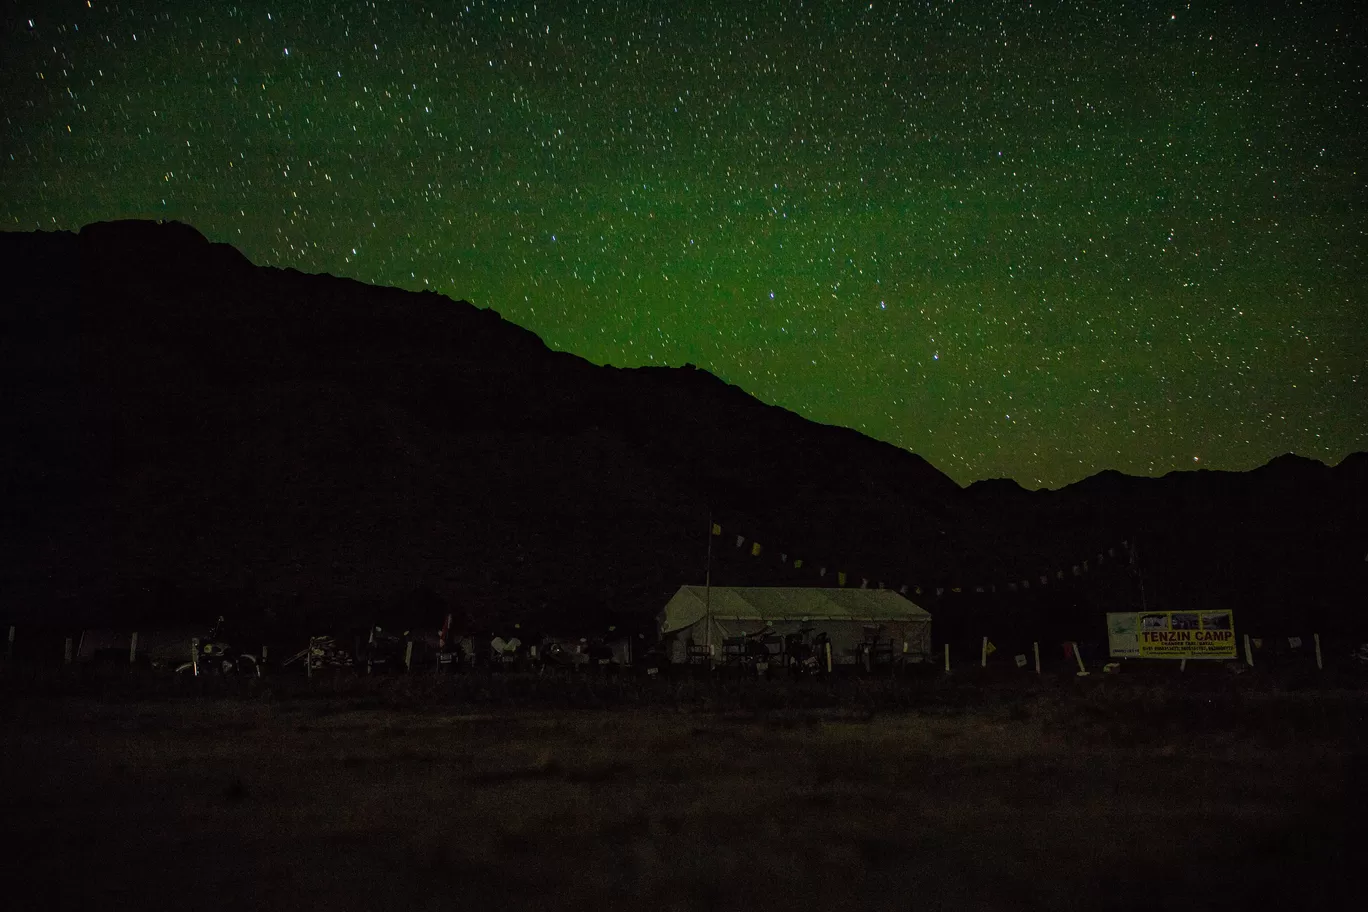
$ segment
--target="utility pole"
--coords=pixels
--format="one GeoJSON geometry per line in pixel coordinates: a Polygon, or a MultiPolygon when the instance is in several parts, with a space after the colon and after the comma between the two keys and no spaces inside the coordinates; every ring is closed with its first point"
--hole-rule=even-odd
{"type": "Polygon", "coordinates": [[[1131,562],[1135,568],[1139,585],[1142,607],[1142,611],[1148,612],[1143,572],[1140,566],[1138,556],[1138,539],[1132,536],[1130,558],[1131,562]]]}
{"type": "Polygon", "coordinates": [[[711,511],[709,510],[707,533],[707,556],[705,574],[705,644],[709,651],[709,663],[711,663],[712,650],[711,637],[712,619],[710,601],[711,560],[713,532],[713,521],[711,511]]]}

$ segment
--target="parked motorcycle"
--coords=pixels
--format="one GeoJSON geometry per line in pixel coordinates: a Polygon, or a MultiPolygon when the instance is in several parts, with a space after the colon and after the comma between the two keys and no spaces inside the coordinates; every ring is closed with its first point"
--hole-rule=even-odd
{"type": "Polygon", "coordinates": [[[240,652],[227,641],[224,634],[225,618],[220,616],[206,638],[192,640],[192,655],[190,660],[176,667],[176,673],[198,676],[211,674],[226,675],[234,674],[259,677],[261,673],[259,657],[252,654],[240,652]]]}
{"type": "Polygon", "coordinates": [[[367,641],[364,654],[367,674],[373,674],[391,672],[403,672],[408,669],[405,657],[409,647],[409,632],[405,631],[401,634],[385,633],[381,627],[373,626],[367,641]]]}
{"type": "Polygon", "coordinates": [[[794,633],[789,634],[785,637],[784,652],[784,663],[791,675],[816,675],[828,671],[829,649],[829,636],[825,633],[817,633],[813,627],[805,627],[794,633]]]}
{"type": "Polygon", "coordinates": [[[762,676],[767,675],[771,664],[775,657],[775,652],[770,648],[772,644],[782,649],[782,641],[775,635],[772,627],[767,626],[755,632],[725,639],[723,645],[724,665],[741,668],[745,673],[752,673],[762,676]]]}

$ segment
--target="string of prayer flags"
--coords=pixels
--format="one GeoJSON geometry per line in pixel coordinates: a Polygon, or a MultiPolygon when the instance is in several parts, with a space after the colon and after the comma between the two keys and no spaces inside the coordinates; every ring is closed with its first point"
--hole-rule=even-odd
{"type": "MultiPolygon", "coordinates": [[[[1108,556],[1116,558],[1117,546],[1109,546],[1094,553],[1092,557],[1056,570],[1034,575],[1038,585],[1047,586],[1054,579],[1063,580],[1069,575],[1081,577],[1104,564],[1108,556]]],[[[1020,579],[952,587],[940,586],[933,588],[937,597],[943,596],[948,588],[950,592],[958,594],[967,591],[980,594],[996,594],[1002,586],[1004,591],[1013,593],[1031,589],[1033,580],[1028,577],[1020,579]]],[[[804,559],[791,557],[789,552],[776,550],[780,563],[796,570],[804,568],[804,559]]],[[[1133,569],[1137,562],[1137,553],[1129,540],[1122,540],[1120,547],[1126,551],[1133,569]]],[[[896,590],[906,597],[910,588],[918,597],[924,594],[923,586],[904,583],[896,590]]],[[[750,541],[749,553],[756,558],[763,554],[763,545],[757,541],[750,541]]],[[[841,570],[837,572],[837,584],[844,588],[851,579],[847,571],[841,570]]],[[[721,523],[710,522],[710,534],[716,536],[724,534],[721,523]]],[[[738,534],[735,538],[735,546],[738,550],[748,543],[746,536],[738,534]]],[[[871,580],[867,577],[860,577],[860,589],[869,589],[871,580]]],[[[892,588],[893,584],[880,580],[875,583],[878,589],[892,588]]],[[[825,578],[829,567],[821,566],[818,570],[818,577],[825,578]]]]}

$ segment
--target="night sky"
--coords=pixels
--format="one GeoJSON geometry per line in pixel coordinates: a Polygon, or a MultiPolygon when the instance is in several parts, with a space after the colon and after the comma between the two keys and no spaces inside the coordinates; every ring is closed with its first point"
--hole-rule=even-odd
{"type": "Polygon", "coordinates": [[[823,422],[847,425],[919,453],[960,482],[1007,475],[1030,487],[1061,485],[1109,467],[1140,475],[1195,468],[1249,469],[1289,450],[1332,463],[1368,445],[1368,301],[1365,291],[1368,119],[1364,18],[1356,4],[1099,2],[631,3],[38,2],[6,2],[0,61],[0,224],[9,230],[74,229],[92,221],[131,217],[180,219],[259,262],[462,297],[537,332],[550,346],[617,366],[697,364],[759,397],[823,422]]]}

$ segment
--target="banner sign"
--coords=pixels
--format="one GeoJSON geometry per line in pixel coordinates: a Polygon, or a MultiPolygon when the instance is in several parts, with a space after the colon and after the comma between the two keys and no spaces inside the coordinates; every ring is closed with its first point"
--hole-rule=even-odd
{"type": "Polygon", "coordinates": [[[1233,622],[1233,612],[1229,610],[1209,610],[1205,611],[1142,612],[1108,613],[1107,620],[1110,656],[1117,657],[1190,659],[1232,659],[1237,657],[1237,646],[1233,622]]]}

